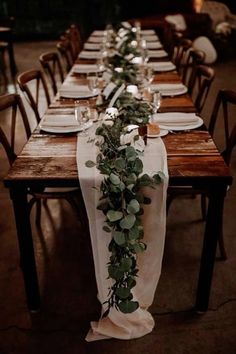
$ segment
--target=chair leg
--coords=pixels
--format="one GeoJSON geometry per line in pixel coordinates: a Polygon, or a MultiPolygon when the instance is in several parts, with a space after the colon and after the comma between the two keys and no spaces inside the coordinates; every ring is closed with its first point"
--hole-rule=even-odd
{"type": "Polygon", "coordinates": [[[38,199],[36,201],[36,215],[35,222],[37,226],[40,226],[41,218],[41,201],[42,200],[38,199]]]}
{"type": "Polygon", "coordinates": [[[225,248],[223,235],[223,231],[222,229],[218,240],[218,242],[219,248],[221,257],[220,257],[223,261],[227,260],[227,254],[225,248]]]}
{"type": "Polygon", "coordinates": [[[201,194],[201,204],[202,220],[205,221],[206,221],[206,209],[207,199],[205,194],[201,194]]]}

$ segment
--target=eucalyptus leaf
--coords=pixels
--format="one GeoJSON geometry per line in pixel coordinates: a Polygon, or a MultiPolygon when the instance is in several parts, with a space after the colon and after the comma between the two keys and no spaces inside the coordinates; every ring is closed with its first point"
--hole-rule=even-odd
{"type": "Polygon", "coordinates": [[[130,258],[122,258],[120,264],[120,269],[124,271],[124,272],[128,272],[132,266],[132,259],[130,258]]]}
{"type": "Polygon", "coordinates": [[[117,245],[119,245],[120,246],[125,244],[126,242],[125,234],[121,231],[113,231],[112,234],[112,236],[117,245]]]}
{"type": "Polygon", "coordinates": [[[115,175],[117,174],[111,173],[109,177],[110,180],[112,184],[117,185],[119,185],[121,181],[119,177],[120,176],[115,175]]]}
{"type": "Polygon", "coordinates": [[[89,160],[85,162],[86,167],[90,168],[96,166],[96,163],[93,161],[89,160]]]}
{"type": "Polygon", "coordinates": [[[123,276],[124,275],[124,271],[118,267],[117,267],[110,265],[108,268],[109,277],[116,280],[120,280],[123,276]]]}
{"type": "Polygon", "coordinates": [[[139,306],[139,303],[136,301],[131,301],[127,300],[125,301],[121,301],[118,305],[119,310],[123,313],[125,313],[125,314],[134,312],[139,306]]]}
{"type": "Polygon", "coordinates": [[[119,158],[115,160],[114,165],[118,172],[119,171],[123,171],[121,170],[125,169],[126,165],[125,159],[121,158],[119,158]]]}
{"type": "Polygon", "coordinates": [[[121,299],[127,299],[129,297],[130,293],[130,288],[129,288],[119,287],[121,288],[117,288],[115,292],[116,295],[121,299]]]}
{"type": "Polygon", "coordinates": [[[123,215],[123,213],[122,212],[113,210],[109,210],[106,215],[109,221],[114,222],[119,220],[122,219],[123,215]]]}
{"type": "Polygon", "coordinates": [[[136,220],[136,219],[135,215],[131,214],[130,214],[126,216],[120,221],[120,227],[123,229],[131,229],[134,224],[136,220]]]}
{"type": "Polygon", "coordinates": [[[140,231],[138,227],[136,226],[132,227],[129,231],[128,236],[129,240],[133,240],[138,239],[140,235],[140,231]]]}
{"type": "Polygon", "coordinates": [[[139,212],[140,208],[140,204],[139,203],[136,199],[132,199],[128,205],[127,208],[127,212],[131,214],[135,214],[135,213],[139,212]]]}

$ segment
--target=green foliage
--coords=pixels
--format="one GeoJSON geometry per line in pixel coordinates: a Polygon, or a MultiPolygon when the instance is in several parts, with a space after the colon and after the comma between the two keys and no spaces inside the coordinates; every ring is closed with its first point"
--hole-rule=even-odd
{"type": "MultiPolygon", "coordinates": [[[[121,145],[120,140],[121,134],[125,134],[127,125],[132,124],[142,125],[147,123],[152,110],[148,104],[142,101],[132,97],[129,93],[125,92],[119,98],[116,103],[119,114],[113,121],[112,125],[101,124],[96,131],[96,135],[103,138],[97,144],[100,151],[96,158],[96,162],[90,161],[86,161],[86,166],[91,168],[96,167],[104,177],[100,187],[100,191],[101,195],[99,205],[96,207],[104,213],[105,224],[103,230],[111,235],[111,239],[108,248],[110,252],[110,259],[108,265],[108,276],[113,279],[113,283],[109,291],[107,302],[108,308],[104,315],[108,315],[110,307],[114,306],[123,313],[130,313],[136,310],[139,305],[137,301],[133,301],[132,289],[136,283],[135,279],[138,273],[138,270],[136,262],[137,254],[145,251],[146,245],[142,240],[144,235],[140,217],[143,212],[142,204],[150,204],[151,200],[144,195],[143,196],[142,187],[153,187],[162,182],[163,174],[158,172],[153,177],[143,173],[143,164],[140,158],[140,153],[132,144],[121,145]]],[[[122,55],[117,55],[110,59],[110,67],[114,67],[119,64],[120,66],[130,70],[129,72],[134,73],[122,57],[124,54],[129,52],[129,46],[125,49],[122,45],[122,55]]],[[[130,31],[129,35],[132,40],[133,35],[130,31]]]]}

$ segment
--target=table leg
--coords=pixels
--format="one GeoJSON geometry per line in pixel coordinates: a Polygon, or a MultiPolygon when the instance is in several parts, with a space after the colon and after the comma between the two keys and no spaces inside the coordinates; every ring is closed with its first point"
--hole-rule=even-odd
{"type": "Polygon", "coordinates": [[[30,311],[37,311],[40,306],[40,296],[39,289],[38,280],[35,261],[31,227],[30,220],[30,212],[28,207],[27,196],[27,189],[22,188],[20,189],[15,188],[10,190],[10,193],[13,204],[14,209],[17,232],[20,254],[20,262],[23,274],[25,286],[28,307],[30,311]]]}
{"type": "Polygon", "coordinates": [[[225,188],[212,188],[209,192],[209,201],[207,217],[205,229],[203,245],[200,268],[198,284],[196,302],[195,309],[200,312],[205,312],[208,308],[209,299],[210,295],[211,285],[212,278],[216,253],[217,241],[219,237],[221,231],[223,219],[223,211],[224,199],[226,192],[225,188]]]}

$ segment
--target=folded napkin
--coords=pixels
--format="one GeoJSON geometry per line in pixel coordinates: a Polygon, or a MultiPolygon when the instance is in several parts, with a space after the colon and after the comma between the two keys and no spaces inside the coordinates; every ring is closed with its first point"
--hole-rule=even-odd
{"type": "Polygon", "coordinates": [[[180,126],[178,127],[185,126],[194,125],[199,123],[199,117],[194,113],[175,112],[169,113],[170,112],[166,113],[157,113],[152,116],[152,120],[156,123],[158,123],[160,126],[163,125],[166,127],[171,126],[169,127],[176,126],[180,126]]]}
{"type": "Polygon", "coordinates": [[[176,68],[176,67],[171,61],[167,61],[165,62],[151,62],[147,64],[149,67],[153,68],[154,71],[168,71],[175,70],[176,68]]]}
{"type": "Polygon", "coordinates": [[[101,71],[98,66],[99,65],[93,64],[75,64],[73,67],[73,72],[76,73],[86,73],[95,72],[93,73],[101,71]]]}
{"type": "Polygon", "coordinates": [[[156,34],[152,35],[150,35],[142,34],[142,38],[146,40],[147,42],[151,41],[155,41],[160,39],[159,38],[156,34]]]}
{"type": "Polygon", "coordinates": [[[159,49],[163,47],[161,43],[158,41],[155,41],[151,42],[147,42],[146,45],[147,49],[159,49]]]}
{"type": "Polygon", "coordinates": [[[84,59],[97,59],[101,57],[101,53],[97,51],[86,51],[84,50],[80,52],[79,57],[79,58],[84,59]]]}
{"type": "Polygon", "coordinates": [[[157,58],[166,57],[168,55],[166,51],[164,50],[148,50],[148,56],[151,58],[157,58]]]}
{"type": "Polygon", "coordinates": [[[40,127],[42,128],[47,127],[71,127],[78,126],[78,123],[75,118],[74,114],[69,114],[71,115],[66,114],[62,115],[58,115],[48,114],[49,115],[45,115],[40,123],[40,127]]]}
{"type": "Polygon", "coordinates": [[[92,93],[88,87],[89,86],[81,85],[65,85],[67,84],[63,85],[62,86],[59,90],[59,94],[61,97],[70,98],[77,98],[90,97],[96,95],[92,93]]]}
{"type": "Polygon", "coordinates": [[[84,44],[84,49],[93,50],[100,50],[101,48],[101,47],[100,43],[90,43],[88,42],[84,44]]]}
{"type": "Polygon", "coordinates": [[[105,33],[105,31],[104,30],[96,30],[92,32],[91,37],[96,36],[97,36],[100,37],[98,36],[103,37],[105,33]]]}
{"type": "Polygon", "coordinates": [[[144,35],[155,35],[155,30],[149,29],[143,29],[142,31],[141,29],[141,34],[144,35]]]}
{"type": "Polygon", "coordinates": [[[97,43],[102,43],[103,39],[103,36],[91,36],[88,38],[88,42],[97,43]]]}
{"type": "Polygon", "coordinates": [[[155,91],[160,91],[163,96],[171,96],[183,94],[187,92],[188,90],[188,89],[184,84],[180,83],[170,83],[166,84],[153,84],[151,85],[151,89],[155,91]]]}

